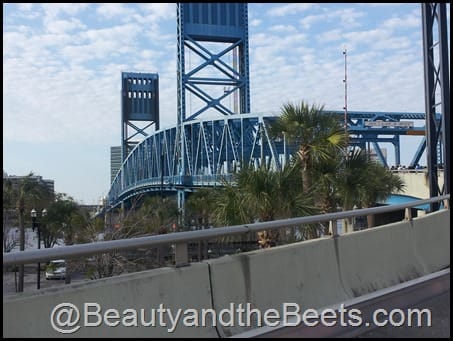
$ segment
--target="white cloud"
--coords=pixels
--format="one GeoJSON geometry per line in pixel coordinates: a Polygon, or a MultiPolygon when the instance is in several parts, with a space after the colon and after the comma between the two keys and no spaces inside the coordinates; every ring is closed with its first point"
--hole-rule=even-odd
{"type": "Polygon", "coordinates": [[[323,14],[321,15],[312,15],[304,16],[304,18],[300,20],[300,24],[301,24],[303,28],[308,29],[315,23],[318,22],[325,20],[325,15],[323,14]]]}
{"type": "Polygon", "coordinates": [[[135,11],[130,7],[126,7],[125,4],[117,3],[102,3],[98,5],[96,9],[96,13],[103,17],[108,18],[106,19],[118,18],[126,20],[130,20],[127,18],[129,17],[135,13],[135,11]]]}
{"type": "Polygon", "coordinates": [[[316,23],[320,23],[333,22],[337,25],[348,29],[354,27],[360,26],[358,19],[364,16],[366,14],[362,11],[359,11],[353,8],[346,8],[332,11],[322,7],[323,13],[305,16],[300,20],[300,24],[306,29],[308,29],[316,23]]]}
{"type": "Polygon", "coordinates": [[[23,20],[27,21],[39,17],[40,15],[39,11],[30,11],[38,5],[32,6],[35,4],[29,3],[3,3],[3,25],[10,23],[8,22],[16,21],[16,19],[23,20]]]}
{"type": "Polygon", "coordinates": [[[358,46],[366,46],[369,48],[373,49],[376,44],[381,41],[386,41],[389,37],[389,32],[385,30],[377,29],[370,29],[372,30],[360,31],[355,31],[344,33],[344,36],[347,41],[348,50],[352,50],[358,46]]]}
{"type": "Polygon", "coordinates": [[[40,4],[45,13],[45,17],[50,18],[54,18],[62,14],[73,16],[79,13],[93,4],[85,3],[59,3],[51,4],[40,4]]]}
{"type": "Polygon", "coordinates": [[[317,41],[323,44],[324,44],[332,42],[342,40],[344,39],[343,33],[341,29],[335,29],[324,32],[323,32],[317,35],[316,36],[317,41]]]}
{"type": "Polygon", "coordinates": [[[61,34],[70,32],[79,29],[85,29],[86,27],[85,25],[81,23],[81,21],[77,19],[72,18],[69,20],[57,20],[47,21],[45,30],[50,33],[61,34]]]}
{"type": "Polygon", "coordinates": [[[32,9],[33,5],[33,3],[20,3],[16,4],[18,7],[20,11],[30,11],[32,9]]]}
{"type": "Polygon", "coordinates": [[[294,26],[290,25],[274,25],[269,28],[270,31],[287,33],[291,32],[295,32],[296,30],[296,28],[294,26]]]}
{"type": "Polygon", "coordinates": [[[377,49],[388,50],[390,49],[399,50],[411,47],[413,43],[411,40],[406,37],[393,37],[383,40],[381,40],[377,42],[373,45],[373,48],[377,49]]]}
{"type": "Polygon", "coordinates": [[[155,20],[170,20],[176,18],[177,7],[175,3],[149,3],[143,4],[138,4],[139,8],[143,10],[147,14],[155,20]]]}
{"type": "Polygon", "coordinates": [[[279,17],[287,15],[291,15],[298,14],[298,13],[306,11],[314,6],[314,4],[308,3],[296,3],[292,4],[280,5],[278,7],[274,7],[266,12],[270,16],[279,17]]]}
{"type": "Polygon", "coordinates": [[[381,26],[384,28],[392,30],[398,30],[406,28],[420,28],[421,26],[421,16],[420,11],[413,11],[413,12],[407,15],[402,17],[398,17],[394,16],[392,18],[385,20],[381,26]]]}
{"type": "Polygon", "coordinates": [[[256,27],[257,27],[261,25],[262,21],[261,19],[252,19],[254,20],[249,20],[249,26],[256,27]]]}

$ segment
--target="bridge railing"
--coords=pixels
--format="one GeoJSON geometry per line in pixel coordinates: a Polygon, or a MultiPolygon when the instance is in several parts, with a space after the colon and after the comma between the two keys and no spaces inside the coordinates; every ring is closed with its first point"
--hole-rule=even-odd
{"type": "Polygon", "coordinates": [[[56,248],[33,250],[3,254],[3,266],[34,263],[58,259],[63,259],[122,250],[128,250],[140,248],[149,248],[167,245],[175,245],[175,267],[189,264],[188,246],[190,242],[205,240],[236,235],[244,235],[259,231],[278,229],[284,227],[298,226],[324,222],[332,222],[332,231],[331,238],[337,237],[336,224],[337,220],[367,215],[380,214],[405,209],[405,219],[412,220],[411,209],[417,206],[438,202],[442,202],[445,209],[449,209],[450,194],[428,199],[424,199],[402,204],[361,209],[317,215],[294,218],[240,225],[230,226],[193,231],[176,232],[171,234],[147,236],[128,239],[101,241],[93,243],[64,246],[56,248]]]}

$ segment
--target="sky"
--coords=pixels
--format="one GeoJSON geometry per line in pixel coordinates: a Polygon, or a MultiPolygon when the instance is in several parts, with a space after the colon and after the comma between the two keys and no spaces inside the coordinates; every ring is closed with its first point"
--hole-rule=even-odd
{"type": "MultiPolygon", "coordinates": [[[[55,191],[69,195],[82,204],[97,204],[110,189],[110,147],[121,145],[121,72],[140,72],[159,73],[160,129],[176,125],[177,28],[175,3],[122,4],[94,3],[33,4],[3,3],[3,170],[10,175],[26,175],[30,172],[55,181],[55,191]]],[[[347,50],[347,106],[350,111],[424,112],[424,89],[421,8],[419,3],[360,4],[350,3],[248,3],[251,112],[278,111],[284,103],[305,101],[332,110],[344,110],[345,59],[342,51],[347,50]]],[[[421,137],[402,137],[401,142],[401,163],[408,165],[414,156],[421,137]]],[[[388,150],[390,166],[394,161],[393,147],[382,144],[388,150]]],[[[420,164],[427,164],[424,155],[420,164]]],[[[447,5],[448,27],[450,9],[447,5]]],[[[425,124],[415,121],[417,127],[425,124]]]]}

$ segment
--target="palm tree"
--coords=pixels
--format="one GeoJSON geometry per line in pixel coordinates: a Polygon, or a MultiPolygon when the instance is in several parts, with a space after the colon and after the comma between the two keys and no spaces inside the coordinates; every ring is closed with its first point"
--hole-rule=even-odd
{"type": "MultiPolygon", "coordinates": [[[[351,152],[349,157],[344,159],[335,184],[338,203],[344,210],[351,210],[354,206],[361,207],[373,207],[378,201],[387,199],[391,194],[399,192],[403,189],[405,185],[402,179],[398,175],[391,172],[382,165],[377,162],[372,160],[366,155],[365,151],[359,148],[355,148],[351,152]]],[[[373,216],[368,216],[368,227],[374,226],[373,216]]]]}
{"type": "Polygon", "coordinates": [[[332,114],[327,112],[323,112],[324,106],[309,105],[303,101],[299,105],[290,103],[284,104],[281,110],[281,114],[270,127],[271,135],[281,137],[283,134],[289,143],[293,143],[298,146],[297,155],[300,160],[302,165],[303,191],[308,191],[312,189],[313,181],[313,170],[314,166],[317,162],[330,159],[334,155],[342,151],[347,146],[347,136],[338,118],[332,114]]]}
{"type": "MultiPolygon", "coordinates": [[[[378,201],[386,201],[390,195],[402,192],[404,190],[405,186],[404,180],[397,174],[392,172],[382,165],[376,162],[371,162],[368,166],[368,174],[369,174],[366,185],[367,190],[363,194],[361,198],[361,203],[363,207],[374,207],[378,201]]],[[[367,217],[368,227],[374,227],[374,215],[368,215],[367,217]]]]}
{"type": "MultiPolygon", "coordinates": [[[[288,142],[297,146],[296,156],[302,166],[303,192],[312,197],[313,203],[321,212],[326,213],[334,211],[338,206],[345,210],[351,210],[354,206],[363,207],[369,207],[379,200],[383,200],[393,193],[402,189],[404,185],[400,178],[389,172],[381,165],[371,161],[361,149],[353,149],[349,156],[344,152],[347,145],[348,137],[339,119],[332,114],[323,112],[323,106],[310,106],[303,101],[298,105],[288,103],[282,106],[282,113],[272,125],[270,130],[273,135],[280,137],[284,134],[288,142]]],[[[327,233],[328,226],[324,226],[324,233],[327,233]]]]}
{"type": "MultiPolygon", "coordinates": [[[[337,189],[337,184],[342,163],[344,158],[344,153],[333,154],[331,158],[323,160],[313,165],[312,173],[314,181],[317,184],[311,193],[313,202],[319,210],[319,213],[330,213],[335,212],[340,205],[338,204],[337,189]]],[[[320,223],[324,235],[328,235],[330,232],[329,222],[320,223]]]]}
{"type": "Polygon", "coordinates": [[[212,226],[214,223],[214,216],[215,204],[214,200],[216,193],[215,189],[208,188],[204,188],[190,194],[186,202],[186,215],[191,226],[197,228],[206,228],[212,226]]]}
{"type": "MultiPolygon", "coordinates": [[[[273,170],[268,166],[264,165],[256,169],[251,166],[244,166],[235,176],[235,184],[226,184],[216,197],[216,206],[215,213],[218,221],[227,224],[242,224],[260,221],[268,221],[283,218],[313,214],[314,208],[309,204],[306,196],[300,191],[301,182],[299,162],[288,163],[282,170],[273,170]]],[[[280,238],[277,230],[269,230],[258,234],[259,244],[263,247],[275,245],[279,242],[280,238]]]]}
{"type": "Polygon", "coordinates": [[[215,209],[214,210],[214,221],[216,225],[224,226],[244,224],[251,222],[250,215],[247,207],[243,203],[244,200],[242,191],[238,189],[235,183],[231,183],[225,180],[222,180],[222,188],[218,189],[214,194],[215,209]]]}

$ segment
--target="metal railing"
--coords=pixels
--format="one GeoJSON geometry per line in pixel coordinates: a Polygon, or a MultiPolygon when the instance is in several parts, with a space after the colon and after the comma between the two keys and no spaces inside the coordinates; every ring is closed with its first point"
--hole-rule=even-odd
{"type": "Polygon", "coordinates": [[[449,209],[450,194],[441,196],[414,201],[408,203],[386,206],[361,209],[302,217],[255,223],[191,231],[177,232],[169,234],[140,237],[129,239],[122,239],[75,245],[47,249],[33,250],[3,254],[3,266],[25,264],[47,261],[55,259],[63,259],[109,252],[114,251],[142,248],[150,248],[159,246],[175,244],[175,267],[189,264],[188,247],[189,242],[212,239],[222,237],[245,234],[278,228],[304,225],[329,221],[333,227],[331,238],[337,237],[336,224],[337,220],[361,216],[378,214],[405,209],[405,219],[412,220],[411,208],[422,205],[443,201],[444,209],[449,209]]]}

